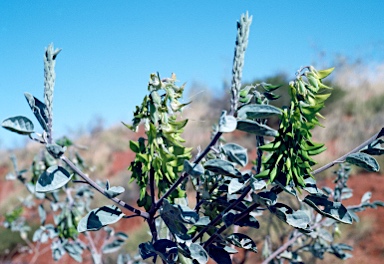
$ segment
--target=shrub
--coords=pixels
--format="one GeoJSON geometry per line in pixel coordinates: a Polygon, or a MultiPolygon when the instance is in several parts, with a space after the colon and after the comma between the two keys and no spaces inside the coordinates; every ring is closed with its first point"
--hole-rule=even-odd
{"type": "MultiPolygon", "coordinates": [[[[50,45],[46,50],[44,60],[45,81],[44,103],[26,92],[25,97],[44,132],[37,133],[31,120],[22,116],[11,117],[3,121],[2,126],[10,131],[25,135],[42,144],[44,150],[32,161],[31,170],[18,170],[15,159],[13,178],[22,182],[36,199],[41,227],[34,232],[33,241],[44,243],[50,239],[53,259],[58,261],[65,253],[81,263],[84,250],[89,250],[95,263],[102,263],[102,255],[118,251],[128,237],[124,232],[116,232],[108,225],[121,221],[127,221],[133,217],[141,217],[147,222],[152,239],[139,245],[140,259],[121,253],[118,258],[119,263],[133,261],[139,263],[151,257],[154,263],[159,259],[164,263],[206,263],[210,257],[218,263],[230,263],[238,248],[258,253],[257,245],[247,233],[249,229],[256,230],[266,227],[257,220],[263,214],[269,214],[289,227],[288,232],[279,233],[281,244],[271,243],[271,233],[266,233],[262,248],[263,263],[277,263],[279,259],[287,259],[291,263],[303,263],[302,254],[308,252],[321,260],[326,252],[342,259],[349,259],[352,247],[335,241],[341,224],[351,224],[359,219],[355,212],[384,205],[381,201],[372,201],[370,192],[364,194],[359,205],[345,207],[341,202],[352,196],[352,191],[347,186],[351,164],[376,172],[380,167],[372,155],[384,154],[382,147],[384,128],[362,144],[341,157],[313,171],[316,162],[312,157],[326,150],[324,144],[312,141],[312,129],[320,125],[321,110],[333,89],[322,82],[334,69],[318,70],[311,66],[301,67],[287,87],[290,99],[287,105],[281,108],[271,105],[279,96],[274,92],[282,86],[263,83],[241,86],[242,71],[252,17],[245,13],[237,24],[238,31],[233,64],[230,102],[228,111],[223,110],[217,125],[213,129],[211,140],[207,147],[192,158],[192,149],[184,146],[183,131],[188,121],[182,118],[183,109],[188,104],[181,101],[185,85],[177,86],[175,74],[168,78],[161,78],[159,73],[151,74],[148,86],[148,93],[134,112],[132,123],[123,125],[134,131],[145,129],[145,136],[128,143],[135,156],[129,169],[132,173],[131,179],[141,188],[136,208],[118,198],[125,190],[123,186],[111,186],[108,180],[97,181],[86,173],[87,168],[71,140],[65,137],[55,141],[52,133],[53,115],[53,95],[55,80],[54,68],[59,50],[50,45]],[[246,148],[237,144],[224,142],[223,136],[236,130],[246,131],[256,137],[257,160],[249,161],[246,148]],[[317,187],[315,176],[336,164],[340,164],[335,176],[335,188],[317,187]],[[90,203],[96,191],[104,195],[111,203],[91,210],[90,203]],[[89,232],[100,230],[106,231],[107,237],[101,248],[97,248],[89,232]],[[277,130],[268,125],[268,121],[272,116],[280,121],[277,130]],[[186,192],[186,183],[193,185],[193,192],[186,192]],[[47,223],[47,213],[53,214],[53,222],[47,223]],[[250,170],[243,169],[250,163],[254,164],[250,170]],[[86,243],[81,238],[80,234],[85,234],[86,243]]],[[[19,220],[20,211],[13,211],[7,215],[4,225],[16,231],[25,232],[26,224],[19,220]]],[[[33,199],[25,199],[24,204],[33,203],[33,199]]]]}

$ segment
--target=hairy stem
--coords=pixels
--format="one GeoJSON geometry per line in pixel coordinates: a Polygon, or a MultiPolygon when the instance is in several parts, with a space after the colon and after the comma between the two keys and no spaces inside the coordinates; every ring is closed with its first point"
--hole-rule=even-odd
{"type": "Polygon", "coordinates": [[[106,197],[123,207],[128,210],[146,219],[150,218],[148,213],[135,208],[115,197],[113,198],[108,197],[105,193],[103,188],[101,187],[94,181],[86,175],[70,161],[65,155],[61,156],[61,160],[64,162],[77,174],[85,181],[89,184],[95,189],[106,197]]]}
{"type": "Polygon", "coordinates": [[[333,161],[313,171],[312,174],[313,175],[317,174],[324,171],[337,164],[345,162],[346,158],[351,154],[355,153],[359,151],[370,144],[377,139],[383,136],[384,136],[384,126],[380,131],[366,141],[355,148],[344,155],[333,161]]]}
{"type": "MultiPolygon", "coordinates": [[[[204,245],[205,249],[207,247],[214,242],[215,239],[223,232],[227,229],[227,226],[223,225],[219,230],[214,233],[205,243],[204,245]]],[[[242,212],[235,218],[234,223],[240,220],[246,216],[256,208],[260,205],[256,203],[255,203],[250,206],[244,211],[242,212]]]]}

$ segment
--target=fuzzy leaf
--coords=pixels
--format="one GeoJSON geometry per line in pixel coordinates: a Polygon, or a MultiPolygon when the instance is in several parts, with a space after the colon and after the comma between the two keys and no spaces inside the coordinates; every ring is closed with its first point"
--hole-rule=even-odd
{"type": "Polygon", "coordinates": [[[182,210],[177,206],[172,205],[166,200],[164,200],[163,205],[160,210],[160,215],[163,220],[171,232],[178,237],[184,240],[190,239],[192,237],[188,234],[188,230],[186,227],[183,223],[185,222],[183,219],[182,214],[182,210]]]}
{"type": "Polygon", "coordinates": [[[239,179],[237,178],[232,178],[228,186],[228,194],[233,194],[240,190],[241,190],[244,185],[243,183],[239,182],[239,179]]]}
{"type": "Polygon", "coordinates": [[[380,167],[378,163],[374,158],[367,154],[359,152],[360,153],[355,153],[351,154],[346,157],[346,161],[351,164],[361,167],[367,170],[367,171],[378,172],[380,169],[380,167]]]}
{"type": "Polygon", "coordinates": [[[268,207],[273,205],[276,204],[277,196],[275,192],[267,191],[262,191],[258,193],[252,193],[252,199],[254,202],[259,204],[263,206],[267,206],[268,207]]]}
{"type": "Polygon", "coordinates": [[[352,224],[352,218],[348,212],[348,210],[339,202],[334,202],[330,201],[327,199],[328,197],[322,194],[313,194],[309,195],[304,198],[304,202],[311,206],[313,208],[319,213],[326,216],[341,222],[348,224],[352,224]]]}
{"type": "Polygon", "coordinates": [[[248,161],[247,149],[237,144],[233,143],[228,143],[223,146],[222,149],[224,151],[225,155],[227,155],[229,160],[238,164],[243,167],[247,165],[248,161]]]}
{"type": "Polygon", "coordinates": [[[258,123],[259,122],[248,120],[238,120],[237,123],[237,129],[243,131],[261,136],[271,136],[276,137],[278,134],[279,133],[275,130],[266,125],[258,123]]]}
{"type": "Polygon", "coordinates": [[[6,119],[2,122],[2,126],[6,129],[16,133],[24,135],[28,135],[32,133],[34,133],[34,126],[32,122],[27,117],[21,116],[14,116],[16,117],[11,117],[6,119]]]}
{"type": "Polygon", "coordinates": [[[300,210],[294,211],[293,209],[286,205],[281,203],[276,203],[275,205],[269,208],[271,212],[275,214],[278,218],[290,225],[303,231],[307,231],[306,230],[309,226],[310,221],[310,217],[304,212],[306,211],[300,210]]]}
{"type": "Polygon", "coordinates": [[[153,244],[150,242],[143,243],[139,245],[139,252],[142,258],[145,259],[158,255],[160,256],[165,263],[174,263],[177,261],[178,255],[178,251],[177,244],[174,242],[170,240],[166,239],[159,239],[153,244]]]}
{"type": "Polygon", "coordinates": [[[46,148],[49,154],[56,159],[59,159],[64,153],[66,149],[66,147],[63,147],[59,145],[53,144],[46,144],[46,148]]]}
{"type": "Polygon", "coordinates": [[[222,247],[216,246],[212,244],[208,247],[208,252],[210,256],[216,263],[225,264],[231,264],[232,262],[229,253],[222,247]]]}
{"type": "Polygon", "coordinates": [[[77,228],[78,232],[91,231],[98,230],[107,225],[115,223],[121,219],[125,214],[123,214],[121,210],[116,206],[115,205],[111,205],[109,206],[105,206],[91,210],[86,216],[81,219],[79,223],[77,228]]]}
{"type": "Polygon", "coordinates": [[[241,119],[263,119],[268,118],[272,116],[279,115],[283,114],[282,113],[280,109],[271,105],[255,104],[250,104],[242,107],[238,110],[238,118],[241,119]]]}
{"type": "Polygon", "coordinates": [[[226,116],[226,111],[223,111],[223,112],[219,120],[219,132],[227,133],[230,132],[234,131],[236,129],[237,121],[233,116],[227,115],[226,116]]]}
{"type": "Polygon", "coordinates": [[[125,191],[126,190],[122,187],[120,186],[114,186],[110,188],[105,190],[104,193],[110,198],[112,198],[117,196],[125,191]]]}
{"type": "Polygon", "coordinates": [[[35,97],[28,93],[24,93],[26,99],[30,107],[34,114],[44,131],[48,131],[48,125],[49,121],[48,116],[48,110],[45,104],[39,100],[35,97]]]}
{"type": "Polygon", "coordinates": [[[60,188],[69,182],[73,175],[74,174],[69,174],[69,172],[62,167],[60,166],[55,165],[50,167],[40,175],[36,184],[36,192],[50,192],[60,188]]]}
{"type": "Polygon", "coordinates": [[[246,235],[239,233],[233,233],[226,238],[230,243],[238,247],[253,251],[253,252],[257,253],[258,250],[254,241],[246,235]]]}
{"type": "Polygon", "coordinates": [[[189,162],[188,160],[184,160],[184,171],[190,175],[196,177],[197,177],[203,174],[204,173],[204,169],[202,165],[201,164],[197,164],[189,162]]]}
{"type": "Polygon", "coordinates": [[[230,162],[224,160],[218,159],[213,159],[206,162],[205,161],[204,168],[207,170],[214,172],[214,173],[228,176],[237,177],[241,177],[241,172],[235,168],[235,166],[230,162]]]}

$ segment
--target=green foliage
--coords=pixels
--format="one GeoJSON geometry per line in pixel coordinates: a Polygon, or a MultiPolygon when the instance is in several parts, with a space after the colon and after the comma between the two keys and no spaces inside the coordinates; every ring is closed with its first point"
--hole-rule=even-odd
{"type": "Polygon", "coordinates": [[[356,212],[384,205],[382,201],[370,201],[371,193],[365,193],[360,204],[346,207],[341,203],[352,196],[352,190],[346,186],[350,173],[349,164],[360,166],[370,171],[379,171],[379,166],[373,155],[384,155],[383,146],[384,128],[364,143],[338,159],[316,170],[311,169],[317,162],[311,157],[325,151],[324,143],[314,143],[311,130],[318,125],[325,100],[329,97],[331,88],[322,82],[334,68],[319,71],[311,66],[301,68],[288,86],[265,83],[257,83],[241,87],[241,79],[252,16],[242,15],[237,25],[238,32],[236,41],[231,89],[230,111],[223,110],[213,131],[211,142],[192,159],[191,148],[186,148],[182,134],[188,121],[182,118],[183,109],[188,104],[181,101],[185,87],[176,85],[176,74],[162,80],[159,74],[151,74],[148,86],[148,93],[134,112],[132,123],[124,125],[134,131],[145,129],[145,136],[129,143],[130,148],[136,155],[130,166],[131,180],[136,182],[140,189],[137,206],[145,209],[138,209],[118,198],[126,189],[121,186],[111,186],[108,180],[97,181],[87,173],[88,169],[72,140],[66,137],[53,141],[53,95],[55,79],[54,67],[59,50],[54,50],[52,45],[47,48],[44,59],[44,103],[26,92],[25,98],[44,132],[35,132],[32,121],[22,116],[5,119],[1,125],[10,131],[28,136],[44,146],[33,160],[29,169],[18,170],[16,158],[12,157],[14,171],[9,180],[19,180],[27,189],[31,195],[21,200],[22,204],[5,216],[4,226],[19,233],[23,239],[30,229],[22,214],[24,207],[34,208],[39,214],[40,226],[33,234],[33,242],[44,243],[51,242],[52,258],[57,262],[65,254],[82,263],[84,251],[89,251],[95,263],[102,263],[103,255],[119,251],[129,237],[124,232],[115,232],[109,225],[135,217],[142,217],[147,224],[151,235],[150,241],[141,241],[138,247],[140,258],[136,258],[124,253],[119,255],[117,263],[132,261],[139,263],[149,258],[155,263],[160,258],[163,263],[207,263],[210,257],[218,263],[231,263],[231,254],[237,253],[236,247],[258,253],[257,244],[247,231],[252,230],[262,233],[266,228],[260,216],[269,214],[286,226],[287,231],[279,234],[281,244],[272,244],[267,234],[262,252],[264,263],[274,263],[282,258],[294,263],[303,263],[302,253],[309,252],[315,258],[323,259],[325,252],[342,259],[349,259],[352,247],[335,241],[341,224],[351,224],[359,219],[356,212]],[[223,135],[236,130],[244,131],[255,136],[257,144],[246,148],[235,143],[224,143],[223,135]],[[341,164],[336,172],[335,187],[318,188],[315,175],[336,164],[341,164]],[[94,190],[116,204],[90,209],[90,203],[94,197],[94,190]],[[105,242],[97,249],[90,232],[105,232],[105,242]],[[291,97],[286,106],[275,104],[285,86],[291,97]],[[252,169],[245,168],[249,165],[248,151],[255,146],[257,153],[252,169]],[[271,117],[280,122],[277,131],[271,123],[271,117]],[[187,183],[193,188],[193,192],[186,192],[187,183]]]}

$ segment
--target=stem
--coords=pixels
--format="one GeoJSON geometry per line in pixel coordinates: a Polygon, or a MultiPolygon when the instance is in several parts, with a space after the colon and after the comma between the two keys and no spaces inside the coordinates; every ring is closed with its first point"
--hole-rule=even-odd
{"type": "Polygon", "coordinates": [[[294,236],[283,245],[280,247],[265,259],[262,263],[263,264],[267,264],[272,260],[278,256],[278,255],[284,251],[291,245],[301,236],[304,234],[300,233],[296,233],[294,236]]]}
{"type": "Polygon", "coordinates": [[[108,197],[105,193],[103,188],[102,188],[94,181],[86,175],[70,161],[65,155],[61,156],[61,160],[65,163],[77,174],[85,181],[89,184],[95,189],[106,197],[128,210],[146,219],[150,218],[148,213],[135,208],[115,197],[113,198],[108,197]]]}
{"type": "Polygon", "coordinates": [[[100,261],[97,263],[94,264],[101,264],[102,262],[101,256],[99,252],[98,252],[92,237],[90,233],[87,231],[86,230],[85,235],[89,243],[91,255],[92,255],[93,259],[95,262],[100,261]],[[97,257],[99,258],[95,259],[97,255],[97,257]]]}
{"type": "Polygon", "coordinates": [[[198,235],[194,238],[193,238],[192,242],[196,242],[210,227],[216,225],[222,218],[224,214],[239,204],[242,200],[248,193],[252,188],[249,186],[247,186],[244,190],[241,196],[237,199],[231,204],[220,214],[202,229],[198,235]]]}
{"type": "MultiPolygon", "coordinates": [[[[227,226],[223,225],[220,229],[213,234],[205,243],[204,247],[207,247],[214,242],[215,239],[223,232],[227,229],[227,226]]],[[[256,203],[255,203],[250,206],[244,211],[242,212],[235,218],[234,223],[240,220],[246,216],[251,212],[257,207],[260,205],[256,203]]]]}
{"type": "MultiPolygon", "coordinates": [[[[177,180],[168,190],[158,201],[156,204],[155,209],[157,209],[161,206],[163,201],[187,178],[189,174],[185,172],[177,179],[177,180]]],[[[202,153],[198,156],[194,162],[196,165],[207,155],[210,150],[212,146],[214,146],[223,133],[221,132],[217,132],[214,137],[209,144],[202,153]]]]}
{"type": "Polygon", "coordinates": [[[380,131],[366,141],[355,148],[349,152],[335,160],[313,171],[312,174],[313,175],[317,174],[324,171],[328,169],[336,164],[345,162],[346,157],[350,155],[359,151],[370,144],[377,139],[384,135],[384,126],[380,131]]]}
{"type": "Polygon", "coordinates": [[[264,145],[264,137],[260,136],[256,136],[257,146],[257,163],[256,174],[259,174],[261,170],[262,162],[262,157],[263,151],[258,147],[264,145]]]}

